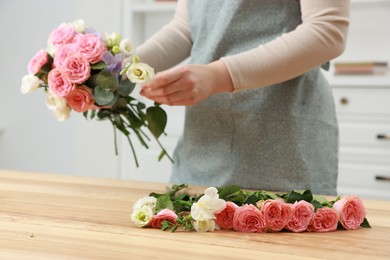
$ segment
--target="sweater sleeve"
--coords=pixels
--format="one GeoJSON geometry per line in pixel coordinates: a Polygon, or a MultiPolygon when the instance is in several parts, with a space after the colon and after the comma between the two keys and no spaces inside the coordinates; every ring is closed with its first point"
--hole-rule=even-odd
{"type": "Polygon", "coordinates": [[[188,21],[188,15],[187,0],[178,0],[177,6],[175,11],[175,15],[171,21],[155,34],[136,49],[135,53],[140,57],[142,61],[150,65],[157,71],[161,71],[172,67],[189,57],[192,45],[188,21]]]}
{"type": "Polygon", "coordinates": [[[279,83],[296,77],[340,55],[345,49],[349,20],[349,0],[300,0],[301,6],[302,23],[293,31],[286,33],[275,39],[267,43],[242,53],[221,58],[227,67],[233,82],[235,92],[240,90],[266,86],[279,83]]]}

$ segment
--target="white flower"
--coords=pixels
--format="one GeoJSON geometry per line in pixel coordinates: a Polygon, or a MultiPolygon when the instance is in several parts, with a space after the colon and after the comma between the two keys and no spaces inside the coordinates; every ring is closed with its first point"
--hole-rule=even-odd
{"type": "Polygon", "coordinates": [[[216,228],[215,221],[212,219],[208,219],[204,220],[196,220],[194,223],[194,227],[197,232],[204,232],[211,231],[211,232],[215,230],[216,228]]]}
{"type": "Polygon", "coordinates": [[[126,39],[123,39],[120,43],[120,45],[119,45],[121,53],[122,53],[126,56],[130,56],[132,51],[132,47],[133,48],[131,43],[130,40],[126,39]]]}
{"type": "Polygon", "coordinates": [[[197,202],[192,205],[191,210],[191,215],[194,220],[204,221],[206,220],[215,219],[215,213],[218,213],[223,210],[226,206],[226,201],[219,199],[219,197],[217,189],[213,187],[210,187],[205,190],[204,194],[197,202]]]}
{"type": "Polygon", "coordinates": [[[40,79],[33,74],[26,74],[22,79],[21,86],[20,90],[22,94],[25,94],[30,93],[36,90],[40,85],[40,79]]]}
{"type": "Polygon", "coordinates": [[[71,109],[67,104],[66,100],[63,98],[55,95],[49,91],[46,100],[47,107],[50,109],[58,121],[63,121],[69,118],[70,116],[71,109]]]}
{"type": "Polygon", "coordinates": [[[145,205],[140,208],[135,209],[132,214],[131,216],[131,220],[139,227],[143,227],[149,224],[152,219],[154,215],[153,211],[152,210],[150,206],[145,205]]]}
{"type": "Polygon", "coordinates": [[[104,43],[106,43],[109,47],[118,46],[120,45],[121,39],[121,35],[117,33],[113,32],[114,33],[109,34],[106,32],[105,31],[102,35],[102,39],[104,43]]]}
{"type": "Polygon", "coordinates": [[[47,45],[46,52],[52,57],[54,57],[56,53],[56,47],[49,41],[51,40],[48,40],[47,45]]]}
{"type": "Polygon", "coordinates": [[[86,29],[86,24],[84,20],[80,19],[73,21],[73,23],[72,24],[75,29],[76,32],[79,33],[84,33],[86,29]]]}
{"type": "Polygon", "coordinates": [[[133,62],[129,67],[126,72],[126,74],[129,80],[134,83],[145,83],[149,81],[154,78],[154,69],[148,65],[144,63],[138,62],[133,62]]]}
{"type": "Polygon", "coordinates": [[[145,206],[149,207],[152,211],[154,214],[156,210],[156,206],[157,200],[155,197],[151,196],[148,197],[145,197],[135,202],[133,206],[133,210],[136,210],[141,208],[145,206]]]}

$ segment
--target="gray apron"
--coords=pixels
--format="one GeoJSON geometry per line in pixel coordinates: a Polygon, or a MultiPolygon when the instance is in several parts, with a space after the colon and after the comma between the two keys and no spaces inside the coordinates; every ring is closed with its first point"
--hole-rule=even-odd
{"type": "MultiPolygon", "coordinates": [[[[332,92],[320,69],[316,68],[301,76],[279,84],[231,94],[217,94],[198,104],[186,108],[184,130],[174,153],[174,163],[170,182],[215,186],[238,184],[243,188],[276,191],[289,191],[293,189],[310,189],[316,194],[336,195],[338,131],[332,92]]],[[[256,47],[272,40],[284,33],[294,30],[302,22],[299,1],[289,0],[188,0],[189,21],[193,46],[191,56],[191,63],[204,64],[217,60],[221,57],[236,54],[256,47]]]]}

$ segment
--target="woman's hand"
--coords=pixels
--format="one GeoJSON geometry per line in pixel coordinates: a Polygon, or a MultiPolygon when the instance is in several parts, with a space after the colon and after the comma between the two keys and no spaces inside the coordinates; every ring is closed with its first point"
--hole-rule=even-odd
{"type": "Polygon", "coordinates": [[[223,61],[219,60],[206,65],[193,64],[180,66],[158,73],[153,80],[143,85],[140,94],[161,104],[190,106],[198,103],[202,101],[213,94],[233,91],[233,84],[229,73],[226,66],[223,61]]]}

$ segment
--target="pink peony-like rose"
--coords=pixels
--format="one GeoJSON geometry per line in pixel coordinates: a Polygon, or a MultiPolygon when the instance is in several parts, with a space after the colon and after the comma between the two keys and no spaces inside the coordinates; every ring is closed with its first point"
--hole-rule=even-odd
{"type": "Polygon", "coordinates": [[[216,214],[215,213],[216,220],[215,218],[215,222],[220,228],[225,229],[232,229],[233,227],[233,220],[235,212],[235,211],[238,207],[235,203],[231,202],[227,202],[226,205],[226,207],[220,212],[216,214]]]}
{"type": "Polygon", "coordinates": [[[68,104],[75,111],[83,113],[92,107],[94,102],[91,89],[86,86],[82,85],[77,87],[72,91],[65,97],[68,104]]]}
{"type": "Polygon", "coordinates": [[[268,231],[277,232],[283,229],[287,224],[291,217],[291,211],[292,211],[289,205],[282,199],[278,199],[272,200],[273,199],[268,199],[260,204],[263,215],[267,228],[268,231]]]}
{"type": "Polygon", "coordinates": [[[340,218],[340,222],[345,229],[350,230],[359,229],[360,225],[364,220],[366,213],[365,208],[362,200],[358,196],[354,195],[349,195],[351,196],[346,196],[337,201],[332,207],[339,213],[340,218]]]}
{"type": "Polygon", "coordinates": [[[316,232],[325,232],[334,231],[337,229],[338,221],[339,217],[337,211],[332,208],[325,207],[317,209],[309,225],[307,230],[309,231],[316,232]]]}
{"type": "Polygon", "coordinates": [[[66,80],[72,83],[78,84],[82,84],[84,82],[89,78],[91,69],[88,61],[84,58],[76,54],[75,54],[66,58],[63,63],[62,66],[63,75],[66,80]]]}
{"type": "Polygon", "coordinates": [[[76,44],[76,48],[78,53],[92,64],[96,63],[102,60],[104,54],[107,50],[102,41],[99,37],[94,34],[85,34],[87,35],[82,35],[78,37],[76,44]]]}
{"type": "Polygon", "coordinates": [[[61,26],[57,28],[52,31],[49,37],[49,41],[55,46],[57,47],[72,42],[75,35],[75,30],[73,26],[69,25],[61,25],[61,26]]]}
{"type": "Polygon", "coordinates": [[[294,232],[302,232],[307,230],[308,225],[309,225],[314,214],[314,206],[310,203],[306,201],[303,200],[296,202],[293,204],[289,204],[292,209],[291,217],[289,221],[285,227],[288,230],[294,232]]]}
{"type": "Polygon", "coordinates": [[[159,228],[162,226],[162,222],[166,220],[174,224],[176,224],[177,214],[173,211],[169,209],[164,209],[154,216],[149,224],[151,227],[155,228],[159,228]]]}
{"type": "Polygon", "coordinates": [[[75,87],[76,86],[74,84],[69,82],[64,79],[61,70],[57,68],[55,68],[50,71],[48,75],[48,84],[51,91],[53,93],[58,96],[63,97],[67,96],[71,90],[72,91],[75,87]]]}
{"type": "Polygon", "coordinates": [[[266,224],[264,220],[262,212],[256,207],[255,206],[250,204],[250,205],[246,204],[236,209],[235,212],[233,219],[233,229],[240,232],[266,232],[266,224]]]}
{"type": "Polygon", "coordinates": [[[43,65],[45,65],[48,61],[49,60],[48,53],[44,50],[42,49],[36,53],[30,61],[27,69],[29,73],[34,74],[38,73],[41,69],[43,65]]]}
{"type": "Polygon", "coordinates": [[[53,63],[53,66],[59,68],[57,67],[61,67],[66,58],[75,52],[75,45],[73,44],[64,44],[66,45],[59,46],[56,51],[53,63]]]}

